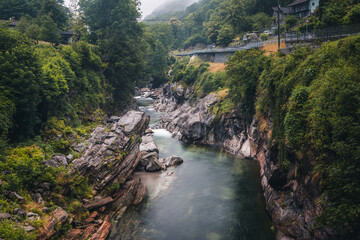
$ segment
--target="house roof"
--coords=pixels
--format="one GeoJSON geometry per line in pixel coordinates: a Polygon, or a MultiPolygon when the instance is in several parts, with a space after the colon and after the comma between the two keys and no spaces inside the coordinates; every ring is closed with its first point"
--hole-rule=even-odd
{"type": "MultiPolygon", "coordinates": [[[[280,12],[283,12],[281,13],[287,14],[292,13],[292,9],[288,7],[280,7],[280,12]]],[[[277,12],[278,11],[278,7],[274,7],[272,8],[274,12],[277,12]]]]}
{"type": "Polygon", "coordinates": [[[294,2],[288,5],[288,7],[290,7],[305,3],[309,1],[310,0],[295,0],[294,2]]]}

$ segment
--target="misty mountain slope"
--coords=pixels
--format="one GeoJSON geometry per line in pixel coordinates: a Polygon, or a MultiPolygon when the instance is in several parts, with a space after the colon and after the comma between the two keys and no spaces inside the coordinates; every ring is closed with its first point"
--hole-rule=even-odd
{"type": "Polygon", "coordinates": [[[150,15],[145,18],[145,20],[151,20],[158,19],[158,17],[169,14],[172,15],[178,15],[175,13],[183,11],[189,6],[194,3],[198,1],[199,0],[169,0],[159,7],[153,11],[150,15]]]}

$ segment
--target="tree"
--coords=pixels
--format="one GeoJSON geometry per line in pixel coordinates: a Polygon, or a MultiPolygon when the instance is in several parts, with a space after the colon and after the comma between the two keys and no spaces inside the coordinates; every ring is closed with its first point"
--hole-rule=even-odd
{"type": "Polygon", "coordinates": [[[40,28],[38,24],[36,23],[36,19],[32,19],[25,17],[21,17],[19,22],[17,26],[17,29],[31,39],[36,40],[37,43],[39,38],[40,32],[40,28]]]}
{"type": "Polygon", "coordinates": [[[264,31],[265,29],[270,27],[271,26],[272,18],[266,14],[262,12],[260,12],[256,14],[252,16],[251,15],[252,26],[252,30],[260,31],[264,31]]]}
{"type": "Polygon", "coordinates": [[[12,139],[26,138],[34,134],[38,125],[39,121],[37,113],[37,107],[40,101],[39,88],[40,67],[36,57],[28,39],[16,31],[11,31],[7,29],[0,27],[0,72],[2,73],[0,76],[0,86],[2,98],[4,98],[4,104],[8,102],[6,109],[14,109],[7,113],[11,115],[11,111],[14,111],[13,118],[11,122],[9,119],[9,115],[2,123],[6,122],[6,131],[11,133],[12,139]],[[12,122],[14,125],[8,125],[12,122]]]}
{"type": "Polygon", "coordinates": [[[67,21],[68,17],[69,10],[65,7],[60,4],[62,3],[55,0],[43,0],[41,6],[40,10],[39,8],[38,16],[50,16],[54,22],[57,26],[58,27],[64,27],[67,21]]]}
{"type": "Polygon", "coordinates": [[[39,38],[39,39],[55,44],[53,43],[58,43],[60,39],[59,29],[58,29],[56,24],[53,20],[49,15],[42,17],[41,24],[39,38]]]}
{"type": "Polygon", "coordinates": [[[12,17],[13,15],[16,19],[20,19],[20,18],[25,16],[36,17],[41,6],[41,0],[1,0],[0,3],[0,15],[2,19],[8,19],[12,17]]]}
{"type": "Polygon", "coordinates": [[[231,43],[235,36],[235,34],[233,29],[230,25],[226,24],[228,25],[223,25],[219,32],[218,31],[217,41],[216,41],[218,45],[225,46],[226,46],[230,43],[231,43]]]}
{"type": "Polygon", "coordinates": [[[107,67],[104,73],[111,87],[109,102],[109,106],[114,109],[120,110],[123,106],[124,102],[129,101],[134,90],[134,83],[138,80],[144,78],[144,53],[146,46],[141,45],[142,41],[143,31],[142,25],[137,20],[140,16],[138,9],[139,1],[127,0],[120,1],[114,0],[81,0],[80,5],[85,14],[87,22],[93,33],[93,41],[99,44],[102,54],[102,59],[107,63],[107,67]]]}
{"type": "Polygon", "coordinates": [[[266,69],[270,62],[268,57],[264,55],[262,51],[256,50],[251,50],[247,51],[238,51],[231,57],[227,63],[226,70],[227,70],[228,86],[230,90],[229,95],[234,104],[239,107],[243,111],[243,115],[248,122],[251,122],[255,111],[254,108],[255,95],[260,75],[261,75],[265,68],[266,69]]]}

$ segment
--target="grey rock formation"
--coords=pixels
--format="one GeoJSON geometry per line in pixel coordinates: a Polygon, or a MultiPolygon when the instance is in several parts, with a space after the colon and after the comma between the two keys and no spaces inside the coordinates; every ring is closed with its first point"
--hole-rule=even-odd
{"type": "Polygon", "coordinates": [[[15,192],[5,190],[4,192],[3,192],[6,197],[10,199],[20,201],[24,203],[25,201],[25,199],[21,196],[15,192]]]}
{"type": "Polygon", "coordinates": [[[47,166],[54,167],[67,167],[68,165],[67,159],[65,155],[61,154],[57,154],[59,155],[54,155],[52,158],[52,159],[45,161],[45,165],[47,166]]]}
{"type": "MultiPolygon", "coordinates": [[[[261,133],[256,129],[257,124],[255,120],[250,124],[245,121],[239,112],[234,111],[217,117],[212,108],[221,100],[216,94],[211,94],[201,99],[192,99],[188,90],[180,89],[175,85],[165,85],[162,96],[156,103],[155,109],[165,112],[160,122],[160,126],[172,132],[174,137],[186,143],[209,145],[224,149],[232,154],[241,156],[245,158],[258,159],[260,167],[261,185],[264,192],[267,210],[272,218],[274,225],[278,229],[277,239],[285,240],[304,239],[325,239],[326,233],[316,230],[313,226],[314,220],[319,211],[315,204],[319,199],[312,189],[312,178],[304,173],[298,172],[299,167],[295,164],[291,165],[286,171],[279,167],[277,148],[272,145],[268,150],[271,134],[267,129],[261,133]]],[[[266,125],[272,126],[271,118],[266,125]]]]}
{"type": "Polygon", "coordinates": [[[159,152],[158,148],[151,134],[148,134],[142,137],[142,143],[140,145],[140,151],[143,152],[148,152],[146,153],[155,152],[159,152]]]}
{"type": "Polygon", "coordinates": [[[157,152],[152,152],[148,153],[144,153],[139,164],[138,168],[146,171],[151,172],[159,171],[162,169],[162,165],[159,161],[159,157],[157,152]]]}
{"type": "Polygon", "coordinates": [[[250,127],[247,127],[242,118],[238,113],[234,112],[218,117],[212,110],[215,105],[221,100],[217,94],[210,94],[203,98],[192,103],[193,99],[189,99],[189,94],[181,94],[177,93],[179,87],[167,85],[164,89],[165,94],[162,100],[157,103],[156,109],[160,111],[166,111],[160,121],[159,125],[164,128],[172,132],[174,137],[184,142],[192,144],[201,144],[210,145],[224,149],[233,154],[248,158],[254,158],[256,154],[251,148],[251,144],[253,144],[253,139],[249,138],[250,127]],[[176,87],[176,91],[172,90],[176,87]]]}
{"type": "Polygon", "coordinates": [[[13,212],[14,214],[22,218],[25,218],[26,216],[26,215],[25,211],[20,208],[15,208],[13,212]]]}
{"type": "Polygon", "coordinates": [[[147,131],[148,133],[142,137],[142,142],[140,145],[140,150],[142,155],[141,160],[138,166],[138,169],[143,170],[150,172],[160,171],[162,169],[162,165],[159,161],[159,157],[158,153],[159,151],[157,146],[152,136],[150,131],[147,131]]]}
{"type": "Polygon", "coordinates": [[[26,232],[30,232],[35,230],[37,229],[31,226],[24,226],[23,228],[26,232]]]}
{"type": "Polygon", "coordinates": [[[173,166],[177,166],[183,163],[184,162],[182,158],[176,156],[172,156],[164,159],[160,159],[160,162],[163,163],[166,168],[173,166]]]}
{"type": "Polygon", "coordinates": [[[10,214],[6,213],[0,213],[0,220],[4,220],[11,219],[12,216],[10,214]]]}
{"type": "Polygon", "coordinates": [[[56,208],[47,222],[43,227],[40,232],[41,232],[37,239],[42,240],[49,239],[53,236],[56,231],[56,227],[58,224],[60,225],[64,223],[68,219],[69,215],[67,212],[60,207],[59,207],[57,208],[56,208]]]}
{"type": "Polygon", "coordinates": [[[97,190],[101,191],[107,184],[115,182],[124,182],[130,175],[137,166],[141,159],[141,154],[139,150],[139,146],[141,142],[141,138],[148,126],[150,118],[149,116],[142,112],[134,111],[129,111],[118,120],[118,122],[112,123],[105,127],[103,126],[98,126],[93,132],[88,140],[82,145],[83,147],[82,155],[80,158],[73,160],[72,168],[74,173],[78,172],[89,177],[91,182],[95,182],[97,190]]]}
{"type": "Polygon", "coordinates": [[[39,204],[40,204],[44,203],[43,199],[40,193],[35,193],[32,197],[32,198],[34,201],[35,202],[39,204]]]}
{"type": "Polygon", "coordinates": [[[40,216],[36,213],[30,212],[29,211],[26,215],[29,221],[32,222],[33,222],[40,219],[40,216]]]}

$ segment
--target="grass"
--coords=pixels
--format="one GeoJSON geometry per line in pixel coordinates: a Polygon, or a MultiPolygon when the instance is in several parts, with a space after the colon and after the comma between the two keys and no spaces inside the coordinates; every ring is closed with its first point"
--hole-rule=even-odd
{"type": "Polygon", "coordinates": [[[209,71],[213,73],[215,73],[219,71],[224,72],[225,72],[225,67],[227,66],[223,63],[214,63],[210,62],[209,65],[210,63],[209,71]]]}

